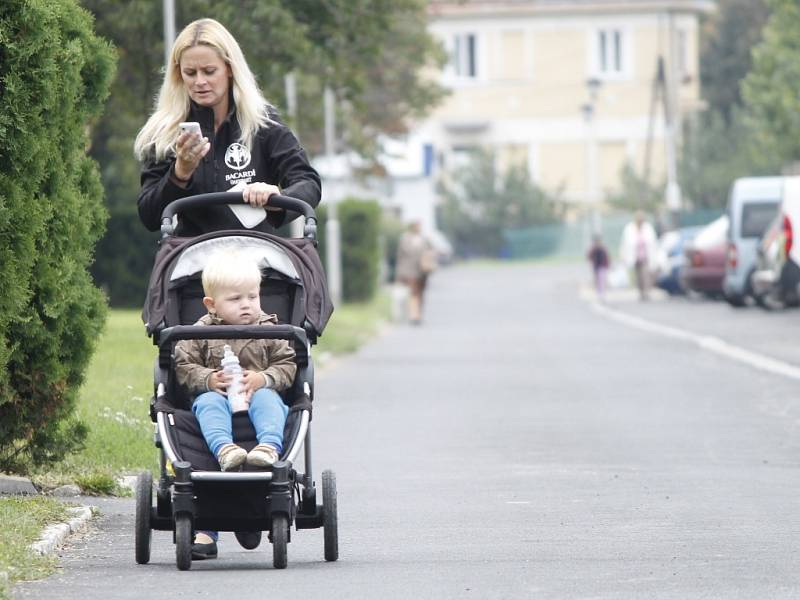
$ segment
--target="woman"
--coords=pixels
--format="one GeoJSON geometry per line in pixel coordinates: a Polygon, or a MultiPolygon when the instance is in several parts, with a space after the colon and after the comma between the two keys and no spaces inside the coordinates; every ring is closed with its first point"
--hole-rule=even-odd
{"type": "MultiPolygon", "coordinates": [[[[279,121],[273,108],[264,98],[236,40],[219,22],[202,18],[190,24],[179,34],[173,46],[155,110],[137,136],[134,147],[135,155],[143,164],[138,208],[141,220],[149,230],[159,230],[162,210],[173,200],[196,194],[242,189],[244,200],[252,207],[265,207],[271,195],[279,193],[300,199],[316,207],[321,197],[320,179],[293,133],[279,121]],[[203,136],[190,132],[179,133],[179,124],[186,121],[199,121],[203,136]]],[[[182,213],[177,233],[188,237],[219,229],[238,229],[246,226],[271,233],[287,219],[284,210],[247,214],[245,207],[216,206],[182,213]]]]}
{"type": "Polygon", "coordinates": [[[421,325],[423,298],[428,276],[435,268],[436,257],[435,252],[429,242],[421,233],[421,224],[416,221],[409,224],[407,231],[402,236],[398,245],[395,276],[396,280],[406,285],[409,289],[408,308],[408,316],[411,324],[421,325]]]}
{"type": "MultiPolygon", "coordinates": [[[[270,196],[279,193],[303,200],[316,208],[321,196],[320,179],[293,133],[278,120],[273,108],[264,98],[236,40],[219,22],[202,18],[190,24],[179,34],[173,46],[155,110],[137,136],[134,147],[137,158],[143,162],[138,208],[141,220],[149,230],[159,230],[162,210],[173,200],[196,194],[243,189],[243,199],[252,207],[266,207],[270,196]],[[179,123],[188,121],[198,121],[203,135],[179,131],[179,123]]],[[[246,213],[247,206],[213,206],[181,214],[176,234],[186,236],[195,236],[211,231],[247,227],[271,233],[288,219],[284,211],[257,211],[255,215],[246,213]]],[[[196,560],[217,557],[217,531],[198,531],[192,547],[192,557],[196,560]]],[[[245,548],[254,548],[259,544],[262,532],[237,532],[236,537],[245,548]]]]}

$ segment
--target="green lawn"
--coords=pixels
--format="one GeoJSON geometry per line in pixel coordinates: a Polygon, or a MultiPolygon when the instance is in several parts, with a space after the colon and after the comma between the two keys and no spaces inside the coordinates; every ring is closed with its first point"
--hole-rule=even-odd
{"type": "Polygon", "coordinates": [[[0,522],[4,523],[0,531],[0,598],[8,598],[10,585],[17,581],[36,579],[51,573],[55,568],[58,560],[54,557],[42,557],[33,553],[29,548],[32,543],[39,539],[43,528],[47,525],[65,521],[67,508],[65,504],[51,498],[39,497],[1,497],[0,502],[0,522]]]}
{"type": "MultiPolygon", "coordinates": [[[[34,483],[48,487],[76,481],[85,491],[97,493],[115,493],[114,482],[119,475],[149,468],[156,471],[158,455],[153,443],[153,429],[149,417],[149,400],[153,393],[153,367],[156,349],[145,334],[138,310],[111,310],[104,331],[90,365],[77,408],[78,416],[87,423],[90,430],[85,449],[79,453],[69,457],[60,465],[33,474],[34,483]]],[[[347,304],[337,308],[319,343],[313,351],[315,357],[344,354],[355,350],[368,338],[375,335],[381,323],[387,319],[389,312],[388,294],[380,294],[375,301],[361,304],[347,304]]]]}

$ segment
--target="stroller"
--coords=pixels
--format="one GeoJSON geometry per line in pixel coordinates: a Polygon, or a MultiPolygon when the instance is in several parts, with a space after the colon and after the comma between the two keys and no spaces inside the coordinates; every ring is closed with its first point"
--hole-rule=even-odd
{"type": "MultiPolygon", "coordinates": [[[[176,214],[223,204],[243,204],[241,193],[222,192],[182,198],[168,205],[162,215],[161,238],[143,312],[146,329],[159,349],[154,372],[154,393],[150,407],[151,420],[155,423],[155,444],[160,452],[160,472],[153,505],[153,480],[150,470],[139,474],[136,485],[135,556],[137,564],[149,563],[152,530],[172,531],[178,570],[189,570],[192,562],[191,548],[196,530],[268,532],[273,551],[273,566],[279,569],[287,567],[287,549],[293,523],[297,530],[324,527],[324,559],[331,562],[338,559],[338,524],[335,474],[329,470],[322,472],[322,504],[317,504],[316,486],[312,474],[310,425],[314,392],[314,372],[310,348],[322,332],[332,312],[322,267],[316,250],[316,219],[314,211],[306,202],[283,196],[271,196],[269,204],[305,215],[304,238],[291,239],[249,230],[213,232],[192,238],[174,237],[173,218],[176,214]],[[174,349],[177,341],[192,339],[238,339],[243,338],[288,339],[296,353],[297,372],[293,386],[281,394],[289,412],[284,432],[284,451],[270,471],[244,469],[237,472],[223,472],[207,446],[191,409],[192,398],[175,380],[174,349]],[[192,326],[204,313],[201,274],[210,254],[220,248],[233,248],[256,260],[262,268],[261,299],[266,311],[278,314],[279,324],[271,326],[222,325],[211,327],[192,326]],[[302,447],[304,472],[298,472],[296,462],[302,447]]],[[[233,415],[233,441],[248,451],[257,444],[254,429],[246,412],[233,415]]]]}

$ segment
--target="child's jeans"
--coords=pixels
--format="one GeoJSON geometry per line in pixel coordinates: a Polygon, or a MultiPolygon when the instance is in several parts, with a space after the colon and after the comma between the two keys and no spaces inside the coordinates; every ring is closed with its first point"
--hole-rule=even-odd
{"type": "MultiPolygon", "coordinates": [[[[288,409],[277,392],[268,388],[260,388],[251,397],[248,413],[254,427],[259,444],[269,444],[275,447],[280,455],[282,451],[283,432],[288,413],[288,409]]],[[[214,391],[202,394],[195,399],[192,410],[197,419],[204,437],[213,454],[216,456],[223,445],[232,443],[232,413],[226,397],[214,391]]]]}

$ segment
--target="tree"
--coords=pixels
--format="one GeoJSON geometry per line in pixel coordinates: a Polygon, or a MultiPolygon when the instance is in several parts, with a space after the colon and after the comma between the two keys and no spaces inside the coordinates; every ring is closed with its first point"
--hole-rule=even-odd
{"type": "Polygon", "coordinates": [[[685,195],[692,199],[694,208],[721,208],[725,206],[731,183],[738,177],[747,176],[770,175],[778,171],[781,163],[772,160],[771,156],[755,152],[753,144],[753,132],[746,122],[742,109],[734,109],[727,123],[719,111],[702,116],[703,126],[686,139],[679,167],[679,175],[685,195]]]}
{"type": "Polygon", "coordinates": [[[758,153],[771,156],[783,165],[800,159],[800,96],[797,92],[797,83],[800,79],[800,38],[796,35],[800,24],[800,5],[794,0],[770,0],[769,5],[772,11],[764,31],[763,39],[753,52],[753,67],[743,83],[743,96],[746,103],[749,124],[754,132],[754,141],[758,153]]]}
{"type": "Polygon", "coordinates": [[[5,0],[0,7],[0,230],[0,275],[5,289],[0,297],[0,470],[18,470],[26,465],[58,460],[81,444],[87,430],[72,416],[76,397],[105,316],[105,301],[101,292],[93,286],[88,271],[97,239],[102,235],[106,216],[96,164],[86,157],[87,126],[95,120],[107,95],[114,68],[113,54],[108,44],[93,33],[91,16],[70,0],[5,0]]]}
{"type": "MultiPolygon", "coordinates": [[[[442,89],[422,77],[423,66],[440,64],[444,56],[426,29],[426,3],[422,0],[243,0],[232,4],[212,0],[184,0],[176,5],[178,29],[202,15],[220,20],[238,40],[268,99],[279,108],[286,106],[284,76],[295,71],[298,82],[298,116],[294,123],[285,113],[281,116],[293,126],[310,155],[321,151],[323,140],[322,89],[329,83],[339,98],[340,149],[354,148],[369,157],[378,156],[380,135],[404,133],[408,120],[423,113],[442,96],[442,89]]],[[[142,0],[119,3],[112,0],[83,0],[83,5],[95,14],[98,32],[114,41],[119,50],[120,76],[113,86],[109,110],[94,130],[92,155],[100,162],[109,200],[109,234],[101,243],[94,275],[108,289],[113,305],[138,305],[143,297],[155,238],[139,225],[135,207],[138,190],[138,164],[131,158],[133,139],[151,111],[160,82],[164,51],[161,36],[161,3],[142,0]]]]}
{"type": "Polygon", "coordinates": [[[462,256],[499,256],[505,245],[504,231],[557,222],[561,218],[562,204],[557,196],[551,196],[531,181],[526,166],[512,165],[502,172],[492,151],[484,149],[475,151],[468,164],[451,175],[449,183],[442,183],[440,190],[445,200],[441,210],[442,227],[453,243],[455,252],[462,256]]]}
{"type": "Polygon", "coordinates": [[[717,14],[705,23],[700,61],[702,88],[708,104],[708,110],[689,121],[678,167],[678,175],[684,195],[697,208],[718,208],[725,205],[729,188],[735,178],[746,175],[773,174],[780,165],[767,154],[755,151],[755,131],[746,117],[742,96],[742,83],[752,64],[751,58],[753,47],[762,39],[762,32],[769,13],[766,0],[721,0],[717,14]]]}
{"type": "Polygon", "coordinates": [[[722,115],[726,122],[730,122],[732,118],[732,111],[742,106],[740,83],[750,70],[752,49],[761,40],[762,30],[770,13],[765,0],[721,0],[718,4],[718,10],[706,23],[703,29],[700,63],[701,82],[704,96],[708,103],[710,113],[722,115]]]}

